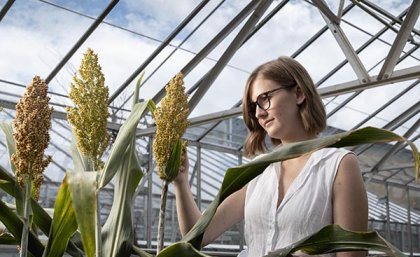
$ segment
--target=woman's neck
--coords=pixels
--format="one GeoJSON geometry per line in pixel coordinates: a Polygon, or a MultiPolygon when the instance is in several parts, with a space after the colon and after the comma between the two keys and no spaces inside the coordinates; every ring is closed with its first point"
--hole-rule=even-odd
{"type": "Polygon", "coordinates": [[[304,141],[313,139],[317,137],[316,135],[312,135],[307,133],[292,133],[294,134],[287,137],[281,138],[282,143],[284,144],[296,142],[304,141]]]}

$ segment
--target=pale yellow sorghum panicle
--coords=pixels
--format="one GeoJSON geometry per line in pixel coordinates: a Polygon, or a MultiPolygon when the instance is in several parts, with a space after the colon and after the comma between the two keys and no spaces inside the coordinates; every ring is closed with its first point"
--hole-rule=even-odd
{"type": "MultiPolygon", "coordinates": [[[[165,173],[166,164],[171,154],[172,149],[179,138],[181,138],[189,124],[188,120],[187,120],[189,112],[188,103],[188,96],[184,93],[185,90],[182,73],[178,73],[166,86],[166,96],[162,99],[161,104],[154,112],[154,117],[156,125],[156,136],[153,145],[153,150],[155,158],[157,162],[158,170],[158,174],[161,179],[167,180],[174,179],[168,177],[165,173]]],[[[183,147],[185,148],[185,143],[183,147]]]]}
{"type": "Polygon", "coordinates": [[[50,98],[47,95],[48,85],[39,76],[35,76],[23,96],[16,105],[16,116],[13,122],[14,132],[14,136],[16,147],[16,152],[12,155],[11,159],[16,169],[16,176],[18,184],[22,186],[26,176],[31,175],[33,187],[32,193],[36,200],[39,195],[39,189],[43,181],[43,172],[48,165],[52,160],[51,156],[44,157],[44,151],[48,146],[50,137],[49,130],[51,127],[51,120],[52,108],[48,106],[50,98]]]}
{"type": "Polygon", "coordinates": [[[109,90],[105,83],[105,79],[98,61],[98,56],[94,53],[92,49],[88,49],[83,58],[79,70],[80,78],[74,75],[69,96],[75,104],[75,108],[67,107],[68,121],[72,124],[77,140],[77,145],[80,151],[93,162],[94,169],[99,170],[103,167],[103,163],[101,159],[103,153],[107,148],[109,141],[109,135],[107,131],[107,118],[109,117],[108,106],[109,90]]]}

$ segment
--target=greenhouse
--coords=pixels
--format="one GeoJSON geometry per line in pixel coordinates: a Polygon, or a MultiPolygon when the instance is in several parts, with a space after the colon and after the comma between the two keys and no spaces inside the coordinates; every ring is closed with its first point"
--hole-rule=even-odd
{"type": "MultiPolygon", "coordinates": [[[[269,164],[300,157],[314,150],[331,146],[343,147],[356,155],[367,196],[369,240],[358,233],[348,235],[356,246],[338,243],[338,237],[329,232],[328,243],[317,242],[326,254],[336,248],[363,250],[370,256],[420,256],[420,183],[419,179],[420,115],[420,1],[398,0],[389,1],[369,0],[184,0],[174,1],[120,0],[73,1],[53,0],[0,0],[0,205],[0,256],[175,256],[242,256],[248,249],[247,228],[243,219],[225,231],[213,241],[201,248],[204,233],[218,206],[262,172],[269,164]],[[283,56],[290,57],[304,66],[312,78],[326,111],[326,128],[312,141],[297,142],[297,148],[278,146],[266,136],[263,140],[268,146],[269,154],[254,158],[246,154],[249,118],[243,116],[245,86],[256,66],[283,56]],[[178,223],[176,188],[172,182],[186,153],[189,161],[188,179],[194,201],[203,214],[189,234],[183,236],[178,223]],[[156,144],[163,134],[162,145],[167,148],[166,163],[161,164],[156,144]],[[177,139],[174,132],[162,132],[161,127],[172,125],[182,132],[177,139]],[[18,161],[26,156],[40,157],[40,162],[18,161]],[[178,84],[186,93],[171,92],[178,84]],[[18,141],[23,138],[36,138],[36,142],[18,141]]],[[[268,97],[268,106],[263,111],[268,113],[273,102],[266,92],[255,97],[253,113],[261,113],[260,96],[268,97]]],[[[288,252],[273,252],[270,256],[284,256],[301,248],[288,252]]],[[[230,213],[223,218],[230,221],[230,213]]]]}

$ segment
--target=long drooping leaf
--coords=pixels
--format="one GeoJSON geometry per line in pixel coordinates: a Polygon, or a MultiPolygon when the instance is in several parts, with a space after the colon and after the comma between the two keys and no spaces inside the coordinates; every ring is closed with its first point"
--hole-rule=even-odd
{"type": "MultiPolygon", "coordinates": [[[[13,129],[11,124],[3,121],[0,121],[0,128],[3,132],[5,136],[6,142],[7,147],[9,156],[9,160],[11,160],[12,155],[16,153],[16,147],[15,140],[13,136],[13,129]]],[[[21,215],[23,214],[23,190],[21,190],[16,184],[15,187],[15,195],[14,193],[17,209],[18,214],[21,215]]],[[[13,174],[17,173],[14,165],[13,162],[9,161],[13,174]]]]}
{"type": "Polygon", "coordinates": [[[121,127],[114,144],[113,145],[109,156],[106,162],[102,173],[99,180],[99,185],[98,189],[104,187],[113,177],[119,168],[122,159],[130,143],[132,138],[135,137],[136,132],[136,128],[140,119],[147,107],[153,106],[153,100],[147,100],[147,101],[135,104],[129,116],[125,122],[121,127]]]}
{"type": "Polygon", "coordinates": [[[71,144],[71,155],[73,160],[74,166],[74,171],[77,172],[89,171],[92,169],[89,169],[89,162],[87,157],[82,154],[79,150],[77,146],[77,142],[76,137],[73,133],[71,144]]]}
{"type": "Polygon", "coordinates": [[[132,252],[133,254],[137,254],[140,257],[153,257],[153,255],[148,253],[145,251],[136,246],[133,245],[132,252]]]}
{"type": "MultiPolygon", "coordinates": [[[[50,216],[36,201],[32,199],[33,221],[41,231],[45,234],[49,234],[52,222],[52,218],[50,216]]],[[[0,188],[14,198],[16,195],[16,184],[15,179],[3,168],[5,167],[0,166],[0,180],[2,180],[2,183],[0,183],[0,188]]],[[[77,257],[81,256],[81,252],[79,248],[71,241],[70,241],[67,248],[66,252],[72,256],[77,257]]]]}
{"type": "Polygon", "coordinates": [[[169,247],[166,248],[162,250],[158,256],[161,257],[172,257],[176,256],[189,257],[211,257],[195,249],[190,243],[181,241],[173,244],[169,247]]]}
{"type": "MultiPolygon", "coordinates": [[[[137,83],[133,98],[133,111],[138,113],[129,117],[121,129],[117,137],[117,141],[122,140],[127,140],[128,144],[121,157],[114,173],[115,178],[114,189],[114,197],[111,211],[102,229],[103,252],[103,256],[130,256],[133,247],[134,235],[132,217],[132,212],[136,189],[143,174],[141,170],[140,163],[138,159],[135,144],[136,140],[135,133],[138,122],[145,109],[144,106],[140,109],[138,103],[140,86],[144,73],[142,73],[137,83]]],[[[109,160],[114,159],[116,154],[120,155],[122,153],[112,151],[109,160]]],[[[107,167],[113,167],[112,164],[107,167]]],[[[108,169],[104,172],[110,172],[108,169]]]]}
{"type": "MultiPolygon", "coordinates": [[[[283,160],[294,158],[308,152],[326,147],[340,147],[368,143],[398,141],[402,141],[407,140],[402,137],[392,132],[376,128],[368,127],[362,129],[336,134],[307,141],[287,144],[277,148],[271,152],[261,156],[244,165],[228,169],[224,178],[221,189],[216,197],[196,224],[182,240],[190,242],[195,248],[200,249],[203,234],[205,229],[210,222],[219,204],[230,195],[244,186],[255,177],[262,173],[269,164],[283,160]]],[[[415,168],[416,176],[418,173],[419,157],[417,148],[411,143],[412,150],[415,163],[415,168]]]]}
{"type": "Polygon", "coordinates": [[[103,256],[115,257],[122,256],[129,256],[131,252],[133,243],[134,235],[132,219],[132,210],[136,188],[140,181],[142,174],[139,161],[136,156],[135,147],[133,143],[125,152],[125,154],[121,160],[120,165],[114,179],[114,198],[110,214],[104,225],[102,230],[103,252],[103,256]]]}
{"type": "Polygon", "coordinates": [[[0,234],[0,245],[18,245],[19,243],[13,236],[9,234],[3,233],[4,234],[0,234]]]}
{"type": "MultiPolygon", "coordinates": [[[[48,234],[50,229],[51,223],[51,218],[48,214],[37,202],[32,199],[33,217],[34,223],[46,234],[48,234]]],[[[17,187],[15,179],[3,168],[5,167],[0,166],[0,179],[3,183],[0,183],[0,188],[11,196],[16,198],[16,191],[21,190],[17,187]]]]}
{"type": "MultiPolygon", "coordinates": [[[[22,233],[23,223],[19,218],[4,202],[0,200],[0,220],[17,241],[20,242],[22,233]]],[[[28,240],[28,249],[31,254],[35,256],[41,256],[44,250],[44,246],[42,244],[33,233],[29,231],[28,240]]]]}
{"type": "Polygon", "coordinates": [[[72,200],[70,194],[67,178],[65,178],[62,183],[57,194],[55,204],[54,212],[54,216],[52,222],[51,230],[48,237],[49,238],[48,242],[47,247],[43,255],[45,257],[61,257],[64,253],[71,236],[75,233],[77,229],[77,225],[76,218],[72,204],[72,200]]]}
{"type": "Polygon", "coordinates": [[[299,250],[311,255],[318,254],[324,254],[343,251],[368,250],[376,250],[387,254],[387,256],[404,257],[406,256],[400,251],[385,240],[376,232],[354,232],[343,229],[337,225],[328,225],[317,232],[287,247],[273,251],[264,257],[285,257],[299,250]]]}
{"type": "Polygon", "coordinates": [[[95,256],[95,237],[96,215],[96,204],[97,172],[72,172],[68,171],[67,174],[71,198],[73,205],[79,230],[80,231],[84,250],[87,257],[91,257],[95,256]]]}
{"type": "MultiPolygon", "coordinates": [[[[14,154],[16,150],[15,140],[14,139],[13,134],[13,130],[12,125],[3,121],[0,121],[0,127],[4,134],[5,135],[6,143],[9,155],[9,161],[11,158],[12,154],[14,154]]],[[[15,167],[13,163],[11,162],[10,161],[11,168],[13,172],[14,175],[15,173],[15,167]]]]}

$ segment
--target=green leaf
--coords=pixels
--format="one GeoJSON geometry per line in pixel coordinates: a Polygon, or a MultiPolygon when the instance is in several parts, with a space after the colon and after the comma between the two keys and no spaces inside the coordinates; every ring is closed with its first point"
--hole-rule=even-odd
{"type": "MultiPolygon", "coordinates": [[[[376,128],[368,127],[357,130],[345,132],[337,134],[306,141],[287,144],[282,145],[271,152],[258,157],[246,164],[236,167],[228,169],[222,183],[222,186],[218,194],[192,229],[186,234],[182,240],[190,242],[195,248],[200,249],[203,234],[205,229],[208,225],[213,217],[216,210],[220,203],[230,195],[240,189],[257,176],[263,172],[270,163],[276,162],[297,157],[305,153],[327,147],[341,147],[360,144],[379,142],[402,141],[406,139],[392,132],[376,128]]],[[[415,173],[418,174],[418,170],[419,160],[418,151],[414,144],[410,144],[415,162],[415,173]]]]}
{"type": "MultiPolygon", "coordinates": [[[[3,132],[5,136],[6,140],[7,147],[9,155],[9,162],[14,175],[16,171],[15,167],[12,161],[10,161],[12,156],[16,151],[16,147],[15,140],[13,136],[13,129],[11,124],[6,122],[0,121],[0,128],[3,132]]],[[[15,191],[14,195],[16,200],[17,211],[19,215],[23,215],[23,192],[17,184],[16,184],[14,189],[15,191]]]]}
{"type": "Polygon", "coordinates": [[[156,257],[172,257],[176,256],[189,257],[211,257],[195,249],[190,243],[184,242],[177,242],[168,247],[164,248],[156,257]]]}
{"type": "Polygon", "coordinates": [[[145,71],[141,72],[137,81],[135,89],[133,96],[133,100],[132,109],[134,108],[135,104],[137,104],[139,101],[139,96],[140,88],[142,84],[141,85],[144,76],[144,72],[145,71]]]}
{"type": "Polygon", "coordinates": [[[68,242],[71,236],[75,233],[77,229],[77,225],[76,218],[72,204],[72,200],[70,196],[70,192],[68,183],[66,177],[62,183],[57,194],[55,204],[54,212],[54,216],[52,222],[51,230],[48,237],[49,237],[48,244],[43,256],[48,257],[62,257],[67,247],[68,242]]]}
{"type": "Polygon", "coordinates": [[[131,141],[131,139],[135,137],[137,125],[145,110],[150,104],[151,99],[147,101],[135,104],[134,108],[125,122],[121,127],[114,144],[110,152],[110,154],[104,166],[103,172],[101,173],[99,181],[99,188],[105,187],[113,177],[119,168],[122,159],[131,141]]]}
{"type": "Polygon", "coordinates": [[[165,167],[165,174],[167,179],[166,180],[170,182],[171,182],[175,179],[178,174],[180,165],[181,165],[182,145],[182,140],[178,139],[175,144],[173,148],[169,159],[165,167]]]}
{"type": "MultiPolygon", "coordinates": [[[[16,149],[15,141],[13,135],[13,130],[12,125],[3,121],[0,121],[0,128],[3,132],[5,136],[6,142],[7,147],[9,155],[9,160],[11,160],[12,155],[15,153],[16,149]]],[[[13,162],[10,161],[11,168],[13,172],[14,175],[15,173],[15,167],[13,163],[13,162]]]]}
{"type": "Polygon", "coordinates": [[[148,253],[145,251],[136,246],[133,245],[132,252],[132,253],[136,254],[140,257],[153,257],[153,255],[148,253]]]}
{"type": "Polygon", "coordinates": [[[96,216],[96,209],[97,200],[96,202],[97,172],[73,172],[67,171],[69,188],[74,210],[76,214],[76,218],[79,230],[80,231],[84,250],[87,257],[91,257],[95,256],[95,238],[96,216]]]}
{"type": "MultiPolygon", "coordinates": [[[[2,201],[0,199],[0,220],[17,241],[20,242],[22,234],[23,224],[19,217],[2,201]]],[[[29,230],[28,241],[28,248],[29,252],[35,256],[41,256],[44,250],[44,246],[42,244],[33,233],[29,230]]]]}
{"type": "MultiPolygon", "coordinates": [[[[41,231],[45,234],[49,234],[52,221],[52,219],[49,215],[36,201],[32,199],[32,201],[33,221],[41,231]]],[[[0,165],[0,179],[6,183],[0,183],[0,188],[13,197],[16,197],[16,193],[15,188],[17,188],[15,179],[0,165]]],[[[70,241],[68,245],[67,252],[72,256],[78,257],[82,256],[79,248],[71,241],[70,241]]]]}
{"type": "Polygon", "coordinates": [[[313,255],[316,254],[325,254],[335,252],[362,250],[374,250],[386,253],[389,256],[406,257],[403,253],[389,243],[376,232],[356,232],[345,230],[337,225],[328,225],[317,232],[287,247],[273,251],[264,257],[286,257],[295,252],[300,250],[307,254],[313,255]]]}
{"type": "Polygon", "coordinates": [[[12,235],[5,233],[1,234],[0,235],[0,245],[19,245],[19,243],[12,235]]]}
{"type": "Polygon", "coordinates": [[[79,150],[77,146],[77,141],[76,137],[73,132],[72,134],[71,151],[71,153],[74,165],[74,171],[77,172],[85,171],[89,171],[91,170],[89,167],[89,161],[87,157],[82,154],[79,150]]]}
{"type": "Polygon", "coordinates": [[[112,257],[117,256],[129,256],[131,252],[133,243],[134,235],[132,219],[132,212],[136,188],[140,181],[142,174],[139,161],[138,161],[133,140],[129,140],[133,142],[125,152],[120,162],[120,165],[114,179],[114,197],[112,207],[109,216],[104,225],[102,230],[103,256],[108,256],[112,257]]]}

